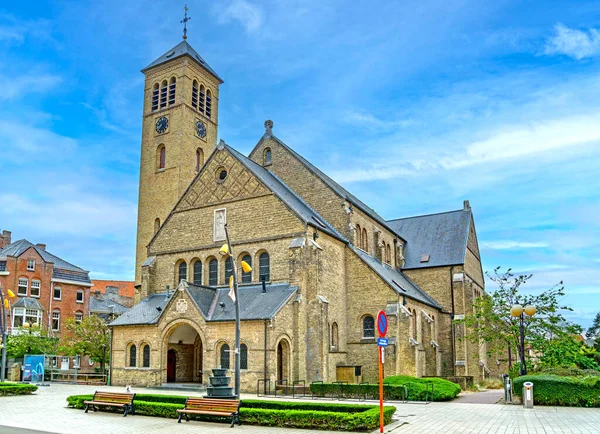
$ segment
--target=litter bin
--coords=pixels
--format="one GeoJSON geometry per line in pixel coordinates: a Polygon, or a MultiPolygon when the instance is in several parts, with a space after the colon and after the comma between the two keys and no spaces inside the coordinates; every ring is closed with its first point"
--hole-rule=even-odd
{"type": "Polygon", "coordinates": [[[532,382],[525,382],[523,385],[522,397],[523,405],[524,408],[533,408],[533,401],[534,403],[533,394],[533,386],[534,386],[532,382]]]}

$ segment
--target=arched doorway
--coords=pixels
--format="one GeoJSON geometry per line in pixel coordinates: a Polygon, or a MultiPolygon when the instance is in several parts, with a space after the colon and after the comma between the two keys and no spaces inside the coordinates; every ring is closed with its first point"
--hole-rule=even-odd
{"type": "Polygon", "coordinates": [[[284,380],[289,380],[289,371],[290,351],[290,347],[287,341],[282,339],[278,344],[277,349],[277,381],[278,383],[284,380]]]}
{"type": "Polygon", "coordinates": [[[202,341],[197,331],[191,326],[187,324],[182,324],[175,327],[166,338],[166,382],[193,383],[201,383],[203,371],[203,346],[202,341]]]}

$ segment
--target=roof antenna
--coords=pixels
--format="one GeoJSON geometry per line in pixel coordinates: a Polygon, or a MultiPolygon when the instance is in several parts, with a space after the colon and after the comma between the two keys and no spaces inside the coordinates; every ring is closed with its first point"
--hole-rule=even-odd
{"type": "Polygon", "coordinates": [[[185,13],[184,15],[184,19],[179,22],[184,24],[183,39],[184,40],[188,39],[187,38],[187,22],[192,18],[187,16],[188,9],[187,4],[185,4],[184,9],[185,13]]]}

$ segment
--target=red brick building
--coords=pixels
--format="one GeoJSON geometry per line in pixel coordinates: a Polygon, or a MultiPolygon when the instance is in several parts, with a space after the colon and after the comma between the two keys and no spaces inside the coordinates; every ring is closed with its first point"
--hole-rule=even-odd
{"type": "Polygon", "coordinates": [[[64,321],[69,318],[81,319],[89,314],[90,292],[91,283],[88,272],[48,252],[45,244],[34,244],[24,239],[12,242],[10,231],[3,231],[0,237],[0,283],[3,288],[12,290],[16,297],[9,300],[10,304],[8,324],[9,333],[13,333],[26,323],[38,325],[55,337],[59,337],[64,329],[64,321]]]}

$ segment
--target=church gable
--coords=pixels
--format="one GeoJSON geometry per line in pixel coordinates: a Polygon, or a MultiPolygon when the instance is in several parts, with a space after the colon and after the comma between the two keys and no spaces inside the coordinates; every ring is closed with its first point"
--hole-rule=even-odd
{"type": "Polygon", "coordinates": [[[468,249],[479,259],[480,259],[480,254],[478,246],[478,242],[473,218],[471,215],[471,218],[469,232],[468,236],[467,245],[468,249]]]}
{"type": "Polygon", "coordinates": [[[173,211],[177,212],[200,207],[216,205],[232,201],[262,196],[270,193],[268,189],[243,165],[226,149],[217,149],[194,180],[173,211]]]}
{"type": "Polygon", "coordinates": [[[178,287],[172,295],[167,305],[165,306],[163,315],[160,318],[158,325],[161,329],[168,326],[175,321],[184,320],[191,321],[200,326],[205,325],[206,321],[205,315],[187,290],[187,283],[181,282],[178,287]]]}

